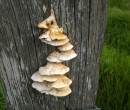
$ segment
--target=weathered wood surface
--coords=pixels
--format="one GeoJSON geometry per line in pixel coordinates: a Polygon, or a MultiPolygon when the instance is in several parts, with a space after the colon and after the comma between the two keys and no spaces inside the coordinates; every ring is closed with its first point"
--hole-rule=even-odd
{"type": "Polygon", "coordinates": [[[98,84],[99,64],[101,53],[104,36],[105,25],[106,21],[105,19],[106,9],[107,0],[57,0],[53,1],[47,0],[0,0],[0,75],[4,89],[5,94],[8,105],[8,110],[88,110],[92,109],[95,105],[95,101],[97,92],[98,84]],[[68,96],[63,98],[59,98],[38,93],[38,92],[31,87],[32,80],[31,82],[30,76],[41,66],[46,64],[46,56],[54,50],[54,47],[48,45],[38,40],[38,37],[43,31],[37,28],[37,24],[44,19],[49,16],[50,12],[50,6],[51,2],[54,6],[54,8],[57,18],[58,24],[64,28],[65,32],[69,37],[72,43],[74,44],[76,53],[79,54],[77,58],[66,63],[71,69],[67,75],[73,80],[73,84],[71,86],[73,92],[68,96]],[[43,13],[42,7],[43,3],[47,9],[46,13],[43,13]]]}

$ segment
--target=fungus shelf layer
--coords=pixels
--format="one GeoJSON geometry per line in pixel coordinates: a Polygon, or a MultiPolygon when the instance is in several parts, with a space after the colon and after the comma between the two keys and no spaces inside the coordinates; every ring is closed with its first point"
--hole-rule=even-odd
{"type": "Polygon", "coordinates": [[[69,42],[69,38],[63,33],[63,28],[60,28],[57,24],[54,13],[53,8],[51,8],[51,15],[46,19],[42,22],[38,24],[38,27],[46,30],[46,32],[42,33],[39,37],[39,39],[43,42],[53,46],[57,46],[59,51],[55,51],[48,55],[48,57],[46,58],[48,62],[47,63],[45,66],[39,68],[39,70],[32,75],[31,78],[34,82],[32,83],[32,87],[41,93],[44,93],[48,95],[51,95],[59,97],[63,97],[69,95],[71,92],[70,86],[72,82],[73,81],[64,75],[68,72],[69,72],[70,68],[61,63],[69,60],[70,60],[76,57],[77,55],[72,48],[73,48],[73,45],[69,42]]]}

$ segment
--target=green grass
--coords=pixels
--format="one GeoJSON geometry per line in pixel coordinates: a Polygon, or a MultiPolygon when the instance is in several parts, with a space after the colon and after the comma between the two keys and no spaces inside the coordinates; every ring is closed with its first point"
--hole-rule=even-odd
{"type": "Polygon", "coordinates": [[[99,88],[97,98],[97,105],[103,109],[101,110],[130,110],[130,56],[126,53],[124,52],[120,53],[114,48],[110,47],[106,45],[104,45],[102,58],[101,59],[100,71],[99,84],[99,88]]]}
{"type": "Polygon", "coordinates": [[[107,19],[108,17],[107,24],[107,28],[106,32],[105,41],[106,42],[108,46],[116,48],[118,51],[122,52],[127,51],[125,52],[130,53],[130,11],[123,11],[119,9],[115,8],[110,9],[112,8],[108,9],[108,13],[107,17],[108,15],[107,19]]]}
{"type": "Polygon", "coordinates": [[[130,110],[130,0],[109,0],[107,18],[107,27],[105,37],[105,41],[101,59],[100,67],[99,84],[99,88],[97,98],[97,106],[101,108],[103,110],[130,110]]]}
{"type": "Polygon", "coordinates": [[[108,0],[108,7],[114,8],[118,8],[122,10],[130,10],[130,0],[108,0]]]}
{"type": "Polygon", "coordinates": [[[6,110],[5,100],[4,99],[2,91],[1,82],[0,85],[0,110],[6,110]]]}

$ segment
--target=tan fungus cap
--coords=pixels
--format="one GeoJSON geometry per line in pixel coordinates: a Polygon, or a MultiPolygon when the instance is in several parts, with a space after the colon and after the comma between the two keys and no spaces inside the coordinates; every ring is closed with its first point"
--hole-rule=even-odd
{"type": "Polygon", "coordinates": [[[57,80],[57,77],[54,75],[49,76],[47,75],[43,75],[39,74],[38,70],[37,72],[34,73],[31,78],[33,81],[42,82],[44,81],[53,82],[57,80]]]}
{"type": "Polygon", "coordinates": [[[58,49],[61,51],[65,51],[70,50],[74,47],[73,46],[70,42],[67,42],[67,43],[63,45],[58,47],[58,49]]]}
{"type": "Polygon", "coordinates": [[[32,85],[33,88],[40,92],[45,91],[51,91],[49,90],[53,89],[48,87],[46,82],[33,82],[32,85]]]}
{"type": "Polygon", "coordinates": [[[68,88],[60,90],[58,89],[53,89],[48,93],[54,96],[61,97],[67,96],[68,95],[72,92],[70,88],[68,86],[68,88]]]}
{"type": "Polygon", "coordinates": [[[63,75],[59,75],[58,77],[57,75],[57,80],[55,82],[49,83],[48,84],[49,87],[56,88],[63,88],[68,86],[72,83],[71,79],[70,79],[67,77],[63,75]]]}
{"type": "Polygon", "coordinates": [[[60,52],[55,51],[48,56],[47,59],[48,61],[53,62],[61,62],[65,61],[70,60],[76,57],[78,55],[74,52],[75,51],[71,49],[71,50],[66,51],[62,52],[58,53],[60,52]]]}
{"type": "Polygon", "coordinates": [[[63,45],[69,41],[68,37],[67,39],[60,40],[48,41],[44,39],[41,39],[41,41],[50,45],[55,46],[59,46],[63,45]]]}
{"type": "Polygon", "coordinates": [[[53,75],[62,74],[60,75],[67,73],[70,69],[70,68],[66,66],[61,63],[55,63],[49,62],[44,66],[39,68],[39,74],[44,75],[53,75]]]}

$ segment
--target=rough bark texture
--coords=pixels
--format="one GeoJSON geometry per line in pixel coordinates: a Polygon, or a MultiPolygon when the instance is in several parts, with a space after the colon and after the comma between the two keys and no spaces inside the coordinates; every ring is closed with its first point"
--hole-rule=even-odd
{"type": "Polygon", "coordinates": [[[53,1],[47,0],[0,0],[0,68],[0,76],[3,83],[4,90],[9,110],[87,110],[94,109],[98,85],[99,63],[100,59],[103,41],[104,37],[106,8],[107,0],[57,0],[53,1]],[[53,4],[58,23],[58,24],[64,28],[65,32],[68,36],[75,48],[76,53],[78,54],[77,58],[66,63],[71,69],[67,75],[73,80],[73,84],[71,86],[73,92],[68,96],[63,98],[59,98],[38,93],[38,92],[31,87],[32,82],[30,78],[33,73],[38,70],[39,67],[46,64],[46,58],[48,54],[52,52],[55,48],[46,44],[41,42],[38,37],[43,31],[37,28],[37,24],[44,19],[49,16],[50,12],[50,7],[51,3],[53,4]],[[42,7],[44,3],[47,10],[44,14],[42,7]]]}

